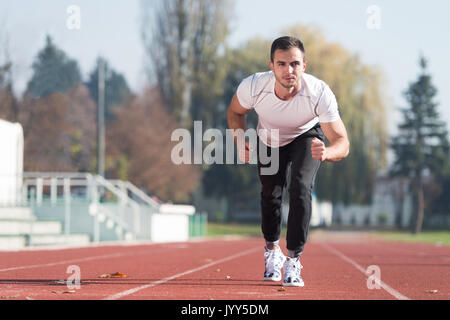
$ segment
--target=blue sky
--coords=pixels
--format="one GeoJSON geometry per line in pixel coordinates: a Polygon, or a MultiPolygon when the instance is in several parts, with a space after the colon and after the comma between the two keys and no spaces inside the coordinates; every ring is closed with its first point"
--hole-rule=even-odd
{"type": "MultiPolygon", "coordinates": [[[[429,60],[434,83],[440,92],[436,100],[441,103],[440,111],[445,121],[450,124],[450,45],[445,34],[450,30],[450,2],[433,0],[423,1],[387,0],[317,0],[313,1],[291,0],[236,0],[230,42],[234,47],[255,36],[273,39],[280,35],[281,29],[297,23],[313,24],[321,28],[329,41],[340,43],[350,51],[359,53],[364,63],[379,66],[387,77],[386,94],[390,101],[390,129],[395,128],[395,123],[402,117],[394,108],[407,105],[401,94],[418,73],[418,54],[422,51],[429,60]],[[371,5],[376,5],[381,11],[380,30],[371,30],[365,25],[369,16],[366,10],[371,5]]],[[[0,4],[0,39],[6,29],[9,36],[9,50],[15,65],[16,91],[22,90],[30,76],[30,68],[35,54],[43,46],[46,33],[52,34],[57,45],[78,61],[85,76],[93,67],[96,57],[100,54],[106,57],[117,71],[124,73],[131,87],[138,92],[144,87],[146,79],[143,69],[143,52],[139,31],[139,0],[69,0],[20,0],[10,1],[2,0],[0,4]],[[67,7],[74,4],[81,8],[81,30],[70,30],[66,28],[67,7]]],[[[0,47],[0,58],[3,51],[0,47]]]]}

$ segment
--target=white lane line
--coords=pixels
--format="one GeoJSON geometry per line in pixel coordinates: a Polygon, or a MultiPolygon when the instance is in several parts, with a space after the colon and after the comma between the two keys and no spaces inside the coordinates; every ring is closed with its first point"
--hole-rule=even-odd
{"type": "MultiPolygon", "coordinates": [[[[338,256],[338,257],[352,265],[366,276],[368,276],[365,269],[354,261],[342,253],[326,244],[323,243],[319,244],[327,250],[338,256]]],[[[410,299],[394,289],[382,281],[378,279],[377,283],[386,291],[397,299],[400,300],[410,300],[410,299]]]]}
{"type": "Polygon", "coordinates": [[[116,300],[135,293],[142,290],[159,285],[172,280],[183,276],[189,274],[208,268],[217,264],[221,263],[241,257],[257,251],[262,249],[259,245],[257,248],[252,248],[236,254],[227,257],[201,266],[196,268],[185,271],[157,281],[131,289],[109,296],[102,300],[116,300]]]}
{"type": "Polygon", "coordinates": [[[62,261],[43,264],[39,264],[24,266],[9,267],[9,268],[0,269],[0,272],[4,272],[11,271],[28,269],[48,267],[52,267],[52,266],[69,264],[77,262],[82,262],[102,259],[122,257],[125,256],[148,253],[148,251],[137,251],[139,252],[118,253],[105,255],[88,257],[62,261]]]}

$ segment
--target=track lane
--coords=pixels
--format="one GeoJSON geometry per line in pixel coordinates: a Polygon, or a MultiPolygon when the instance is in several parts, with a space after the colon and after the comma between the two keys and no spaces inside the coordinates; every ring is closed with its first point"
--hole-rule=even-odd
{"type": "Polygon", "coordinates": [[[442,246],[438,247],[432,244],[416,244],[379,241],[377,242],[363,244],[347,243],[336,243],[332,244],[333,248],[341,252],[364,268],[373,265],[378,267],[381,273],[381,280],[386,283],[405,296],[414,300],[444,299],[446,300],[450,299],[450,265],[449,261],[450,255],[450,247],[446,246],[442,246]]]}
{"type": "MultiPolygon", "coordinates": [[[[445,279],[450,280],[449,247],[420,244],[403,244],[380,241],[368,241],[364,238],[337,238],[332,235],[322,239],[310,238],[302,258],[305,288],[286,288],[281,292],[281,282],[276,283],[260,281],[264,270],[263,241],[259,238],[231,239],[209,239],[184,243],[153,244],[125,246],[121,245],[59,250],[0,252],[0,299],[30,299],[71,300],[77,299],[98,300],[108,298],[124,299],[179,300],[259,300],[263,299],[324,300],[391,300],[399,298],[385,290],[370,290],[367,286],[367,275],[362,271],[372,264],[381,268],[381,280],[399,294],[412,299],[450,299],[449,284],[445,279]],[[66,286],[55,281],[68,278],[67,267],[72,264],[80,266],[82,282],[81,289],[69,294],[60,293],[68,290],[66,286]],[[123,279],[101,279],[99,275],[120,271],[128,276],[123,279]],[[355,263],[350,263],[337,252],[355,263]],[[427,290],[438,290],[431,295],[427,290]]],[[[286,254],[285,241],[281,240],[281,246],[286,254]]]]}

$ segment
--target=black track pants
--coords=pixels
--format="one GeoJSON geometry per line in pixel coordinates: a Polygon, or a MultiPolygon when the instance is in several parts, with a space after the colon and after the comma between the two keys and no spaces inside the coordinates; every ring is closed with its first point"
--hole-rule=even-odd
{"type": "MultiPolygon", "coordinates": [[[[261,175],[261,167],[269,167],[270,163],[266,165],[261,164],[259,157],[259,148],[262,141],[258,139],[258,168],[259,176],[262,186],[261,197],[262,231],[266,241],[274,242],[280,239],[281,229],[281,210],[283,189],[286,187],[288,165],[291,166],[290,176],[289,197],[289,210],[287,228],[287,249],[300,253],[303,251],[307,238],[312,208],[312,191],[316,175],[320,165],[319,161],[312,158],[311,151],[311,142],[315,136],[323,142],[324,136],[319,124],[314,127],[297,138],[287,145],[279,148],[279,168],[277,173],[273,175],[261,175]]],[[[267,146],[267,153],[270,157],[272,149],[267,146]]]]}

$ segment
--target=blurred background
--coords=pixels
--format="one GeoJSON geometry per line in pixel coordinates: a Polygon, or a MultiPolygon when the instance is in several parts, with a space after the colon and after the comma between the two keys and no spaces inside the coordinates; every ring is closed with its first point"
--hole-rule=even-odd
{"type": "MultiPolygon", "coordinates": [[[[403,230],[417,234],[424,230],[450,230],[450,172],[448,130],[450,118],[450,72],[450,46],[442,37],[449,28],[450,4],[440,1],[378,1],[218,0],[131,0],[127,1],[47,0],[32,1],[0,1],[0,120],[2,163],[3,206],[9,210],[2,220],[17,218],[17,207],[34,208],[21,219],[45,222],[60,220],[59,233],[89,233],[90,241],[115,238],[152,239],[144,230],[154,214],[188,215],[189,236],[222,233],[230,226],[242,226],[259,235],[260,207],[260,185],[255,165],[175,165],[170,158],[172,148],[171,133],[178,128],[188,129],[193,134],[193,121],[202,121],[203,131],[210,128],[227,129],[226,110],[240,81],[252,73],[269,71],[270,45],[274,39],[283,35],[297,36],[305,43],[307,72],[327,82],[335,94],[352,145],[349,158],[337,163],[324,163],[319,171],[314,192],[313,227],[367,230],[403,230]],[[115,228],[116,236],[104,237],[102,223],[115,228]],[[79,217],[85,213],[95,220],[81,223],[79,217]]],[[[257,116],[253,111],[247,117],[248,128],[256,128],[257,116]]],[[[171,219],[163,223],[176,225],[171,219]]],[[[287,214],[288,202],[282,207],[287,214]]]]}

